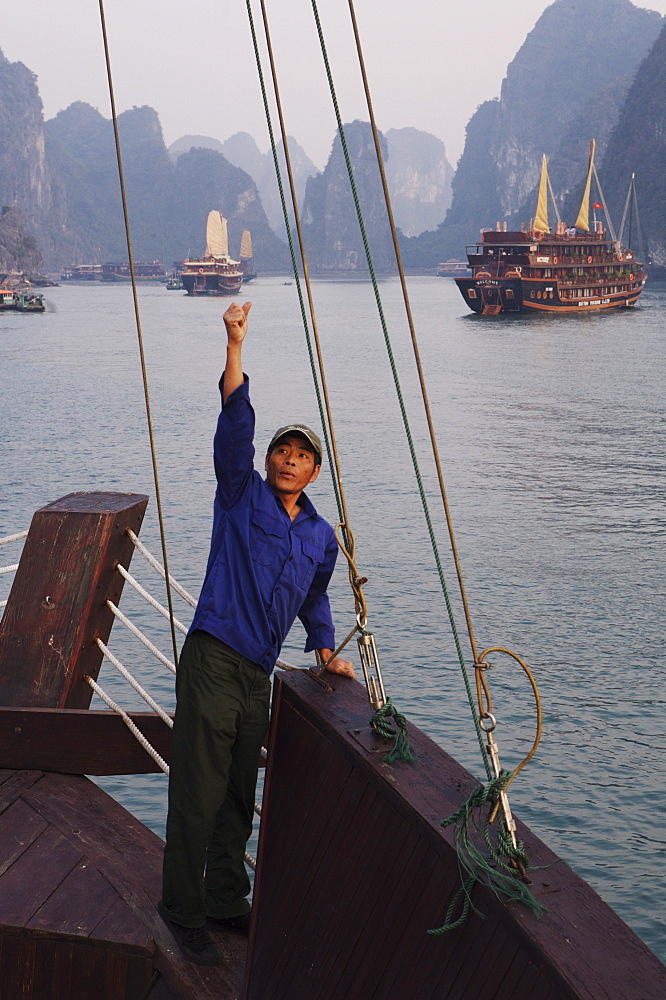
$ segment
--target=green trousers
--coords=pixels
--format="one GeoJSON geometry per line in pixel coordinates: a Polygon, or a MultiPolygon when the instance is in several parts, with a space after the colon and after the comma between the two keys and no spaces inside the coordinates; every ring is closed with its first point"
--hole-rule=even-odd
{"type": "Polygon", "coordinates": [[[196,631],[187,636],[180,656],[176,682],[177,700],[170,761],[169,800],[163,872],[163,903],[172,921],[187,927],[203,927],[207,915],[220,919],[240,915],[251,910],[247,897],[251,887],[244,861],[245,847],[253,826],[253,810],[260,750],[267,736],[271,680],[264,670],[206,632],[196,631]]]}

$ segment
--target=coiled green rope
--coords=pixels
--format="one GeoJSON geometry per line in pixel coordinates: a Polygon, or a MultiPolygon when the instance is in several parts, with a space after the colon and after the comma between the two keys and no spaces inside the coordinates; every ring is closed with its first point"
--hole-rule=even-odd
{"type": "Polygon", "coordinates": [[[498,818],[497,832],[493,841],[490,817],[511,777],[511,772],[502,771],[498,777],[484,784],[477,785],[465,803],[451,816],[441,821],[442,826],[455,825],[454,841],[463,880],[460,888],[451,899],[442,927],[426,931],[430,935],[439,935],[456,928],[466,920],[470,907],[483,917],[471,901],[471,893],[477,882],[485,885],[503,902],[518,902],[525,906],[539,918],[545,913],[545,908],[534,896],[526,884],[519,879],[519,865],[526,869],[529,864],[523,843],[519,841],[514,845],[501,813],[498,818]],[[484,856],[475,842],[481,832],[480,814],[485,808],[485,817],[482,833],[489,857],[484,856]],[[462,909],[456,920],[452,919],[462,903],[462,909]]]}

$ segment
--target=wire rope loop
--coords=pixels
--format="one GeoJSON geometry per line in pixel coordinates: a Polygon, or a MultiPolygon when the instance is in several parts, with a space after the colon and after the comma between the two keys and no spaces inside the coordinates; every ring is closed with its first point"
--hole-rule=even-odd
{"type": "Polygon", "coordinates": [[[493,713],[487,712],[489,713],[483,713],[480,718],[480,723],[481,727],[485,733],[492,733],[495,729],[497,724],[496,719],[493,713]]]}

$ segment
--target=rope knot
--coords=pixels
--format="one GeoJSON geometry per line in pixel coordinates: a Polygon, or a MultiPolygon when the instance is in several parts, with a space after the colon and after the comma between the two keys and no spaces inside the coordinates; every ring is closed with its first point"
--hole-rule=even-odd
{"type": "Polygon", "coordinates": [[[386,763],[392,763],[397,760],[407,763],[414,763],[417,756],[407,737],[407,722],[406,717],[397,711],[389,697],[385,704],[374,712],[371,718],[370,723],[377,733],[385,739],[396,739],[393,748],[383,759],[386,763]],[[397,733],[393,726],[392,722],[397,726],[397,733]]]}

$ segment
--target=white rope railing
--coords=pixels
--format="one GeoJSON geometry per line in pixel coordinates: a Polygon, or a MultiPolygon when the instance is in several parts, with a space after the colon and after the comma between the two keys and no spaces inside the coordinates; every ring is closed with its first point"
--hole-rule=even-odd
{"type": "MultiPolygon", "coordinates": [[[[162,565],[149,551],[132,530],[128,528],[127,533],[130,538],[137,549],[144,557],[147,561],[160,575],[166,581],[166,574],[162,565]]],[[[184,600],[194,608],[197,606],[197,600],[169,574],[169,584],[184,600]]]]}
{"type": "Polygon", "coordinates": [[[121,621],[156,657],[161,662],[174,674],[176,673],[176,667],[148,638],[142,631],[123,614],[112,601],[107,600],[107,605],[117,619],[121,621]]]}
{"type": "Polygon", "coordinates": [[[9,573],[14,572],[18,569],[18,563],[0,567],[0,575],[4,575],[9,573]]]}
{"type": "Polygon", "coordinates": [[[150,707],[170,728],[173,728],[173,721],[171,718],[147,692],[130,672],[98,637],[96,643],[103,653],[119,672],[150,707]]]}
{"type": "Polygon", "coordinates": [[[28,529],[11,535],[0,538],[0,546],[16,541],[20,540],[28,536],[28,529]]]}
{"type": "Polygon", "coordinates": [[[104,703],[121,717],[129,729],[137,740],[165,774],[169,775],[169,767],[160,755],[151,745],[125,711],[112,700],[106,693],[89,675],[85,675],[85,679],[97,695],[101,698],[104,703]]]}
{"type": "MultiPolygon", "coordinates": [[[[169,610],[158,602],[150,593],[141,586],[138,582],[122,565],[118,564],[117,568],[125,580],[156,610],[164,617],[168,620],[172,620],[169,610]]],[[[183,634],[187,634],[188,628],[174,616],[173,619],[175,628],[183,634]]]]}

